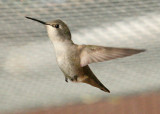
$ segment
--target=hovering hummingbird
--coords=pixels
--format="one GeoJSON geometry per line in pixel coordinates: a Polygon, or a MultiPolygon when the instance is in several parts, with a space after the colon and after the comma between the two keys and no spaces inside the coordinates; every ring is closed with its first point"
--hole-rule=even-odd
{"type": "Polygon", "coordinates": [[[88,65],[88,64],[96,62],[101,62],[113,59],[125,57],[145,51],[145,50],[132,49],[126,48],[119,48],[107,47],[92,45],[80,45],[74,44],[71,38],[71,33],[68,27],[63,21],[59,20],[55,20],[48,22],[44,22],[40,20],[26,16],[26,18],[36,21],[42,24],[46,25],[47,29],[48,35],[54,46],[58,65],[61,70],[64,74],[65,78],[65,81],[68,82],[68,79],[73,82],[77,82],[86,83],[98,88],[106,92],[110,92],[97,78],[91,70],[88,65]]]}

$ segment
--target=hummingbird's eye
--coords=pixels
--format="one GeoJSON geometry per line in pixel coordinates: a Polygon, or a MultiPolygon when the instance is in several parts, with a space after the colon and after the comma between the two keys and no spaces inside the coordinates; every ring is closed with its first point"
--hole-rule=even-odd
{"type": "Polygon", "coordinates": [[[56,23],[55,28],[59,28],[59,25],[57,24],[56,23]]]}

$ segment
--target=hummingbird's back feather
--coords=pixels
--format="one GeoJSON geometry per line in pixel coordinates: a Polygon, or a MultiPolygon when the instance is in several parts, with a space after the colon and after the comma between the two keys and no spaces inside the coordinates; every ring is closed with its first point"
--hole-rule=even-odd
{"type": "Polygon", "coordinates": [[[128,56],[135,54],[137,54],[146,50],[131,49],[127,48],[121,48],[105,47],[101,46],[89,45],[82,45],[80,46],[79,46],[81,51],[80,56],[80,61],[81,67],[85,66],[91,63],[97,62],[101,62],[113,59],[120,58],[128,56]]]}

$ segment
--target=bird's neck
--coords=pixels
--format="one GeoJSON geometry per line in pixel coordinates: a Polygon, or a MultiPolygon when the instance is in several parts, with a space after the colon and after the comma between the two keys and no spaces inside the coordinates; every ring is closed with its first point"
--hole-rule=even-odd
{"type": "Polygon", "coordinates": [[[57,55],[64,53],[68,51],[73,47],[74,47],[75,44],[74,44],[72,40],[62,40],[64,41],[60,40],[57,40],[52,42],[54,46],[56,54],[56,55],[59,54],[57,55]]]}

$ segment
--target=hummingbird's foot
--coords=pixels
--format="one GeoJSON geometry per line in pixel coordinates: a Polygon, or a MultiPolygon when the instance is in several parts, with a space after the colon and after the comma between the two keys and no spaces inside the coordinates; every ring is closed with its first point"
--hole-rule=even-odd
{"type": "Polygon", "coordinates": [[[69,78],[65,77],[65,80],[68,84],[68,79],[69,78]]]}
{"type": "Polygon", "coordinates": [[[73,81],[77,81],[78,76],[76,75],[74,76],[69,80],[73,81]]]}
{"type": "Polygon", "coordinates": [[[74,77],[75,82],[76,81],[77,81],[78,76],[76,74],[74,77]]]}

